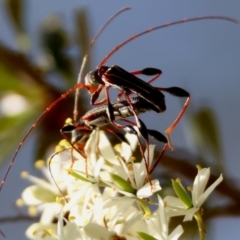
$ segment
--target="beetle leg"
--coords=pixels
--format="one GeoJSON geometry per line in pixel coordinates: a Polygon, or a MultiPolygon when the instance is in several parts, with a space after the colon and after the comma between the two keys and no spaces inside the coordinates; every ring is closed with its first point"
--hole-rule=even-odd
{"type": "Polygon", "coordinates": [[[171,143],[170,135],[173,130],[176,126],[184,114],[190,102],[190,94],[186,91],[183,89],[178,87],[160,88],[156,87],[158,90],[167,92],[172,95],[179,97],[187,97],[187,98],[183,107],[177,117],[172,124],[168,127],[166,131],[165,130],[167,137],[169,146],[173,151],[173,147],[171,143]]]}
{"type": "Polygon", "coordinates": [[[100,101],[96,102],[96,101],[99,97],[100,94],[104,87],[104,85],[99,85],[99,86],[96,91],[93,92],[91,96],[91,102],[90,100],[91,105],[97,106],[102,104],[106,102],[107,101],[107,97],[106,97],[100,101]]]}

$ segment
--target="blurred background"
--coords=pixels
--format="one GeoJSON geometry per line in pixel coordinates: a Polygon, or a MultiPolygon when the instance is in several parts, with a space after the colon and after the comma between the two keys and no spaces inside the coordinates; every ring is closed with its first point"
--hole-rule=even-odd
{"type": "MultiPolygon", "coordinates": [[[[195,165],[199,164],[203,167],[211,167],[211,176],[210,183],[223,172],[224,180],[204,207],[204,215],[207,231],[207,239],[238,239],[240,222],[240,198],[239,175],[240,167],[239,156],[240,130],[239,126],[240,118],[240,76],[239,72],[240,56],[240,25],[220,20],[204,20],[179,25],[156,31],[139,38],[125,46],[109,59],[108,65],[116,64],[129,71],[152,67],[161,69],[164,74],[152,85],[163,87],[177,86],[187,90],[191,95],[191,102],[188,110],[171,136],[175,151],[168,150],[162,162],[159,178],[162,185],[169,186],[171,178],[180,177],[185,185],[191,184],[197,171],[195,165]]],[[[44,4],[40,1],[20,0],[6,0],[0,2],[0,144],[1,178],[3,177],[7,167],[18,145],[32,124],[48,105],[76,83],[82,58],[93,37],[104,23],[117,11],[128,6],[132,9],[123,13],[110,24],[96,42],[90,54],[85,73],[97,66],[105,55],[117,45],[132,35],[164,23],[191,17],[210,15],[222,15],[240,20],[240,2],[236,0],[230,2],[222,1],[175,1],[167,2],[157,1],[149,3],[126,1],[124,3],[107,1],[93,2],[72,0],[71,2],[51,0],[44,4]]],[[[44,158],[47,147],[56,145],[61,138],[59,131],[67,117],[73,117],[74,95],[71,95],[55,107],[50,113],[45,116],[27,139],[19,154],[0,195],[1,206],[0,213],[0,228],[9,239],[25,239],[25,230],[34,220],[30,219],[24,209],[18,209],[15,205],[16,199],[20,197],[22,190],[30,184],[20,178],[20,172],[26,170],[36,175],[33,165],[35,160],[44,158]]],[[[184,99],[174,97],[166,93],[165,96],[167,111],[160,115],[153,113],[142,114],[141,119],[151,128],[163,132],[173,122],[184,103],[184,99]]],[[[88,94],[83,90],[80,97],[79,116],[83,115],[90,107],[88,94]]],[[[197,239],[197,225],[188,223],[184,225],[186,233],[182,239],[197,239]]],[[[158,145],[158,151],[163,147],[158,145]]]]}

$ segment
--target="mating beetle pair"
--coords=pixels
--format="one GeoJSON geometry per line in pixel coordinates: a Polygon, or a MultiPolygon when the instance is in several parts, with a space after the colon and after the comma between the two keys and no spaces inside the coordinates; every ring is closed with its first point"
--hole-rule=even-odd
{"type": "MultiPolygon", "coordinates": [[[[186,19],[162,25],[149,29],[131,37],[114,48],[102,61],[96,70],[87,75],[85,84],[80,83],[83,70],[90,50],[99,35],[112,19],[124,11],[130,8],[125,8],[116,13],[100,30],[96,37],[92,41],[88,51],[83,60],[83,63],[80,72],[78,82],[75,86],[63,94],[46,109],[33,124],[19,145],[12,159],[0,186],[0,191],[1,191],[9,172],[15,160],[20,149],[31,132],[37,125],[44,115],[45,115],[59,102],[68,96],[72,92],[76,91],[76,96],[74,108],[74,117],[73,130],[80,130],[82,125],[77,122],[78,115],[77,106],[79,89],[86,88],[88,89],[92,96],[91,103],[94,105],[99,105],[106,102],[105,111],[107,115],[107,121],[117,127],[123,129],[130,131],[135,132],[134,128],[128,125],[126,126],[118,125],[115,121],[116,115],[114,112],[114,103],[111,103],[108,91],[110,87],[114,87],[120,89],[119,98],[123,95],[125,96],[126,105],[136,120],[137,127],[140,133],[148,144],[148,134],[151,135],[151,132],[147,130],[145,126],[139,118],[138,114],[141,107],[136,107],[132,102],[132,98],[128,95],[135,93],[139,101],[144,101],[143,110],[146,103],[151,105],[151,110],[158,112],[162,112],[166,109],[164,97],[161,91],[164,91],[179,97],[187,97],[185,104],[175,121],[170,126],[166,131],[167,137],[172,131],[183,115],[189,103],[190,98],[188,93],[182,89],[176,87],[170,88],[161,88],[153,87],[149,84],[156,79],[161,73],[159,69],[148,68],[130,73],[117,66],[110,67],[106,67],[105,64],[110,57],[119,49],[131,41],[142,35],[146,34],[152,31],[181,23],[206,19],[220,19],[235,22],[235,20],[227,17],[217,16],[209,16],[197,18],[186,19]],[[146,83],[135,76],[140,74],[155,76],[146,83]],[[96,102],[100,93],[105,86],[106,98],[99,102],[96,102]]],[[[99,112],[100,105],[93,111],[99,112]]],[[[119,112],[122,113],[120,107],[116,107],[119,112]]],[[[97,116],[96,121],[100,121],[97,116]]],[[[85,125],[89,119],[85,120],[85,125]]],[[[67,131],[63,127],[62,131],[67,131]]],[[[125,118],[124,113],[122,118],[125,118]]]]}

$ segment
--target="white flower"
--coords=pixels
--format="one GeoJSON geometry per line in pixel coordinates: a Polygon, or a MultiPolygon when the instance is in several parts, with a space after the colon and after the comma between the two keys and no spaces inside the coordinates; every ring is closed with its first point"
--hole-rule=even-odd
{"type": "Polygon", "coordinates": [[[52,239],[58,239],[57,236],[57,226],[54,222],[56,221],[58,215],[62,208],[62,205],[58,203],[46,203],[45,202],[44,207],[39,223],[35,223],[29,226],[30,227],[26,230],[26,234],[29,239],[42,239],[44,235],[47,239],[51,240],[52,239]]]}
{"type": "Polygon", "coordinates": [[[50,223],[45,222],[45,223],[41,222],[32,224],[27,230],[26,232],[26,236],[30,239],[35,240],[43,240],[41,239],[48,240],[63,240],[67,239],[76,240],[86,240],[90,239],[88,238],[83,237],[85,236],[84,232],[80,230],[78,226],[74,223],[70,222],[64,218],[62,210],[59,210],[57,215],[55,216],[58,216],[58,220],[57,223],[48,222],[50,223]]]}
{"type": "Polygon", "coordinates": [[[26,172],[22,172],[22,177],[34,184],[25,189],[22,194],[22,200],[25,205],[32,206],[39,206],[44,205],[44,203],[55,203],[57,198],[61,198],[66,195],[70,191],[72,187],[69,183],[74,179],[67,171],[72,164],[71,153],[68,148],[64,150],[66,151],[62,151],[52,157],[48,167],[45,166],[44,161],[41,160],[36,162],[35,166],[40,170],[47,180],[30,175],[26,172]]]}
{"type": "Polygon", "coordinates": [[[92,221],[84,227],[85,233],[93,239],[111,239],[115,236],[127,237],[127,239],[138,239],[137,231],[143,230],[147,231],[146,224],[143,220],[141,216],[141,212],[137,211],[136,207],[130,206],[124,210],[120,208],[119,209],[117,204],[114,208],[109,209],[103,219],[102,225],[101,223],[96,224],[94,221],[92,221]]]}
{"type": "MultiPolygon", "coordinates": [[[[119,160],[120,166],[115,166],[111,167],[113,168],[111,173],[112,179],[113,179],[111,184],[115,187],[118,192],[125,195],[126,196],[131,197],[135,197],[139,199],[147,198],[151,196],[155,193],[161,190],[161,188],[158,180],[150,180],[146,168],[145,163],[143,159],[140,163],[128,163],[124,162],[122,158],[117,159],[119,160]],[[120,184],[121,180],[122,179],[123,184],[120,184]],[[124,179],[126,182],[126,184],[124,184],[124,179]],[[129,190],[127,190],[128,188],[129,186],[129,190]]],[[[150,162],[151,164],[153,158],[154,152],[154,147],[155,146],[151,145],[149,146],[150,152],[150,162]]]]}
{"type": "Polygon", "coordinates": [[[206,185],[209,179],[210,173],[210,168],[205,168],[197,170],[199,171],[194,181],[193,187],[191,192],[192,194],[192,206],[186,206],[183,201],[182,201],[178,198],[170,196],[167,196],[164,200],[167,204],[167,208],[169,216],[174,216],[185,215],[184,221],[187,221],[192,220],[193,215],[200,209],[202,205],[208,197],[216,187],[223,180],[222,173],[219,177],[214,183],[205,190],[206,185]]]}
{"type": "Polygon", "coordinates": [[[159,206],[158,210],[148,219],[146,220],[148,229],[148,235],[150,235],[156,239],[159,240],[177,240],[183,233],[183,229],[181,225],[179,225],[174,229],[170,235],[169,236],[169,231],[168,227],[169,223],[169,220],[167,216],[163,201],[162,200],[160,196],[158,196],[159,206]]]}
{"type": "MultiPolygon", "coordinates": [[[[35,184],[23,190],[22,199],[27,206],[36,206],[41,213],[40,221],[31,225],[26,232],[28,238],[34,240],[64,240],[120,239],[135,240],[139,239],[176,240],[183,234],[181,224],[169,234],[169,227],[170,216],[185,215],[185,219],[190,220],[196,213],[209,195],[222,179],[222,176],[204,192],[210,173],[210,169],[200,169],[194,183],[191,199],[179,182],[174,182],[174,190],[179,189],[185,198],[166,197],[164,202],[158,197],[158,209],[153,214],[148,204],[156,204],[150,198],[161,189],[159,180],[150,180],[146,167],[144,159],[138,162],[133,160],[134,148],[139,144],[136,135],[127,135],[129,143],[123,142],[114,147],[102,131],[94,130],[85,145],[84,152],[85,159],[80,153],[84,150],[78,152],[67,143],[63,142],[63,150],[53,157],[51,164],[51,171],[42,165],[41,170],[48,181],[26,174],[25,178],[35,184]],[[168,207],[163,207],[165,202],[168,207]]],[[[150,145],[147,159],[151,168],[154,154],[154,146],[150,145]]],[[[74,146],[79,147],[78,143],[74,146]]]]}

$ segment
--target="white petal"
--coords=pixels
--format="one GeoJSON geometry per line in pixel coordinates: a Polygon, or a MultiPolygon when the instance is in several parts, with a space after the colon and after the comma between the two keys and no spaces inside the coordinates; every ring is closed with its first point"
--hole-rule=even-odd
{"type": "Polygon", "coordinates": [[[61,209],[58,220],[58,225],[57,223],[58,228],[57,233],[58,231],[59,240],[64,240],[64,236],[63,225],[63,212],[61,209]]]}
{"type": "Polygon", "coordinates": [[[123,143],[117,145],[117,149],[116,147],[115,149],[120,155],[124,160],[124,161],[128,163],[131,158],[133,154],[132,150],[131,149],[130,145],[125,142],[121,142],[123,143]]]}
{"type": "Polygon", "coordinates": [[[82,186],[81,190],[80,190],[77,192],[72,194],[70,200],[64,207],[63,211],[65,212],[69,211],[71,207],[80,202],[81,198],[85,195],[88,190],[88,189],[92,187],[92,184],[90,183],[86,183],[85,186],[82,186]]]}
{"type": "Polygon", "coordinates": [[[157,179],[152,181],[151,180],[152,186],[148,183],[146,184],[137,191],[137,197],[141,199],[142,198],[146,198],[151,196],[155,193],[161,190],[160,184],[158,180],[157,179]]]}
{"type": "Polygon", "coordinates": [[[165,202],[167,202],[167,207],[170,207],[180,209],[186,209],[186,207],[180,199],[176,197],[172,196],[166,196],[164,199],[165,202]]]}
{"type": "Polygon", "coordinates": [[[26,205],[35,206],[39,205],[43,203],[50,202],[55,202],[56,198],[56,195],[52,192],[47,189],[40,187],[42,186],[37,185],[33,185],[28,187],[22,192],[22,198],[24,202],[26,205]]]}
{"type": "Polygon", "coordinates": [[[170,240],[178,240],[181,235],[182,235],[184,231],[181,225],[178,225],[172,232],[168,237],[167,239],[170,240]]]}
{"type": "MultiPolygon", "coordinates": [[[[69,175],[66,169],[69,169],[72,163],[71,156],[71,152],[70,150],[68,151],[61,152],[54,156],[54,158],[49,163],[48,167],[41,168],[44,175],[51,184],[55,186],[55,182],[54,181],[55,180],[56,181],[64,186],[66,186],[63,184],[67,184],[67,182],[64,182],[69,179],[69,175]],[[53,176],[54,178],[54,180],[53,180],[53,176]],[[49,170],[50,167],[50,172],[49,170]],[[50,173],[51,170],[51,175],[50,173]]],[[[80,157],[78,152],[78,158],[80,157]]]]}
{"type": "Polygon", "coordinates": [[[98,183],[99,179],[99,175],[102,167],[104,163],[104,158],[100,157],[95,166],[94,173],[94,178],[98,183]]]}
{"type": "Polygon", "coordinates": [[[145,182],[146,176],[146,172],[145,163],[143,162],[139,163],[135,163],[131,166],[133,167],[133,171],[135,179],[136,187],[134,188],[138,189],[142,187],[144,182],[145,182]]]}
{"type": "Polygon", "coordinates": [[[167,239],[168,235],[168,220],[165,209],[163,201],[161,197],[159,195],[158,198],[159,206],[158,208],[155,212],[152,217],[148,219],[147,224],[148,222],[148,227],[149,231],[153,237],[164,240],[167,239]]]}
{"type": "Polygon", "coordinates": [[[195,206],[196,207],[200,208],[201,206],[208,197],[217,186],[218,185],[222,182],[223,179],[222,174],[221,174],[217,180],[210,186],[208,188],[197,200],[195,204],[194,202],[195,206]]]}
{"type": "Polygon", "coordinates": [[[146,221],[148,229],[148,234],[149,234],[154,237],[160,240],[164,240],[166,238],[163,235],[163,233],[161,227],[162,227],[160,221],[159,223],[159,219],[155,216],[151,218],[150,218],[147,220],[146,221]]]}
{"type": "Polygon", "coordinates": [[[187,221],[191,221],[194,215],[199,209],[199,208],[192,207],[194,208],[189,208],[191,209],[187,210],[187,212],[184,218],[183,222],[187,221]]]}
{"type": "Polygon", "coordinates": [[[64,227],[65,239],[77,240],[84,239],[86,238],[83,238],[79,228],[76,224],[71,222],[67,222],[67,223],[64,227]]]}
{"type": "Polygon", "coordinates": [[[99,177],[101,180],[102,181],[108,185],[111,183],[112,183],[112,178],[109,172],[105,171],[101,171],[99,174],[99,177]]]}
{"type": "Polygon", "coordinates": [[[103,208],[111,208],[111,207],[124,205],[125,207],[125,205],[130,206],[135,202],[135,199],[122,196],[123,197],[114,197],[110,199],[106,199],[108,200],[104,201],[103,208]]]}
{"type": "Polygon", "coordinates": [[[128,141],[130,145],[130,146],[133,153],[136,148],[137,148],[138,144],[138,139],[136,135],[135,134],[131,134],[127,133],[126,132],[125,137],[128,141]]]}
{"type": "Polygon", "coordinates": [[[58,214],[61,210],[62,209],[62,205],[58,203],[47,203],[49,204],[44,204],[44,208],[40,219],[40,222],[44,224],[48,224],[52,222],[52,221],[58,214]]]}
{"type": "Polygon", "coordinates": [[[99,137],[99,133],[98,129],[97,129],[93,131],[90,136],[88,141],[87,141],[85,146],[84,149],[84,150],[87,155],[88,156],[92,154],[90,153],[96,153],[97,146],[99,137]]]}
{"type": "Polygon", "coordinates": [[[57,195],[58,193],[59,195],[59,191],[57,187],[56,186],[49,183],[43,179],[30,175],[26,175],[28,176],[26,177],[28,180],[36,185],[38,185],[44,189],[48,190],[48,191],[52,192],[57,195]]]}
{"type": "Polygon", "coordinates": [[[160,219],[162,227],[162,231],[168,234],[168,222],[166,214],[166,209],[165,209],[163,201],[161,197],[159,196],[158,195],[159,207],[157,211],[158,215],[158,216],[160,219]]]}
{"type": "Polygon", "coordinates": [[[131,228],[131,227],[134,223],[140,219],[141,215],[141,213],[136,211],[134,212],[132,212],[128,217],[127,215],[126,221],[122,230],[122,234],[126,234],[129,228],[131,228]]]}
{"type": "Polygon", "coordinates": [[[181,216],[185,215],[187,212],[186,206],[183,204],[181,200],[175,197],[171,196],[168,196],[164,198],[164,202],[168,203],[167,204],[166,209],[167,215],[168,217],[181,216]]]}
{"type": "MultiPolygon", "coordinates": [[[[120,159],[120,162],[122,166],[122,169],[118,169],[118,172],[122,179],[123,178],[124,180],[128,180],[130,181],[130,185],[134,188],[136,188],[136,185],[133,177],[130,170],[128,168],[125,162],[120,159]],[[121,174],[120,172],[121,170],[123,171],[124,169],[125,174],[121,174]]],[[[134,164],[131,165],[134,167],[134,164]]]]}
{"type": "Polygon", "coordinates": [[[210,168],[204,168],[200,170],[199,170],[197,175],[194,181],[192,193],[192,199],[193,203],[195,203],[199,197],[204,191],[206,186],[209,179],[210,173],[210,168]]]}
{"type": "Polygon", "coordinates": [[[104,227],[94,223],[90,223],[88,224],[84,227],[84,229],[85,233],[90,237],[94,239],[109,239],[112,234],[109,233],[104,227]]]}
{"type": "Polygon", "coordinates": [[[106,160],[110,162],[114,159],[116,158],[116,156],[115,152],[112,147],[111,142],[110,144],[109,140],[105,134],[101,131],[100,130],[99,137],[99,142],[98,146],[102,157],[106,160]]]}
{"type": "Polygon", "coordinates": [[[84,227],[87,223],[88,225],[89,220],[92,216],[92,212],[90,211],[86,213],[86,210],[84,215],[82,214],[83,210],[83,209],[82,205],[75,205],[71,208],[69,216],[70,218],[71,219],[75,219],[73,220],[74,224],[75,224],[79,227],[84,227]]]}
{"type": "MultiPolygon", "coordinates": [[[[47,224],[35,223],[31,225],[30,226],[26,231],[25,233],[28,238],[31,239],[37,239],[37,236],[42,236],[42,235],[46,236],[46,238],[44,239],[56,239],[55,237],[51,237],[51,235],[47,236],[46,235],[47,233],[46,229],[47,231],[51,230],[52,233],[55,234],[57,233],[57,225],[52,223],[47,224]]],[[[40,237],[39,238],[40,240],[40,237]]]]}
{"type": "Polygon", "coordinates": [[[91,204],[91,198],[95,198],[93,197],[95,196],[97,192],[98,186],[94,185],[92,185],[92,187],[87,190],[89,191],[86,191],[84,198],[83,209],[83,213],[82,213],[84,216],[85,212],[89,212],[89,208],[88,210],[89,206],[88,206],[90,202],[91,204]]]}

